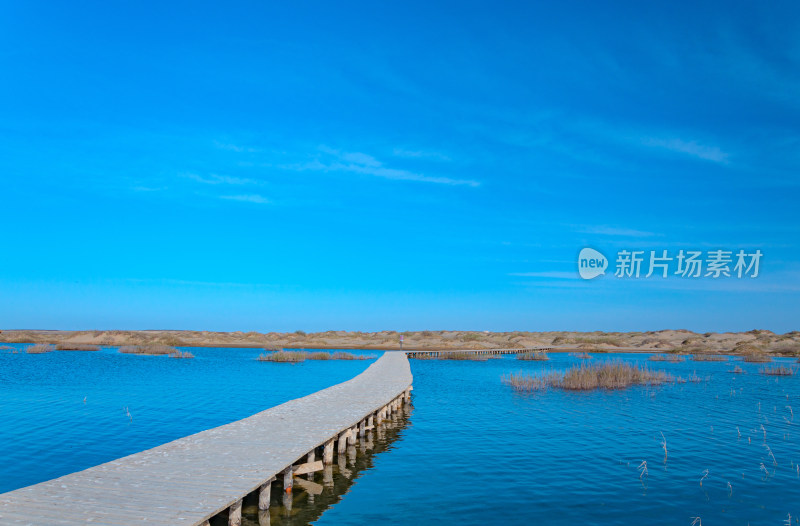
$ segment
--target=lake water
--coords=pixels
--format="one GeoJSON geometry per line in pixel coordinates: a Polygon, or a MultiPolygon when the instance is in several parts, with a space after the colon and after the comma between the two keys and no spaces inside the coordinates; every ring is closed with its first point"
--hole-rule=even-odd
{"type": "MultiPolygon", "coordinates": [[[[412,524],[691,524],[699,516],[704,524],[777,524],[800,524],[800,435],[794,413],[800,410],[800,377],[769,377],[758,373],[764,365],[740,362],[647,362],[647,355],[595,355],[594,362],[613,358],[640,363],[687,378],[696,374],[702,381],[612,391],[516,393],[499,379],[508,372],[562,370],[581,359],[552,352],[550,362],[518,361],[511,356],[483,361],[411,360],[414,377],[413,410],[343,464],[345,471],[334,465],[332,486],[319,473],[310,479],[326,489],[314,497],[297,487],[289,510],[281,504],[281,491],[273,491],[272,524],[412,524]],[[737,364],[745,373],[731,372],[737,364]],[[646,460],[647,474],[639,470],[646,460]]],[[[198,358],[184,361],[158,357],[123,356],[109,351],[0,356],[1,401],[0,458],[3,491],[56,476],[238,418],[352,377],[370,362],[308,362],[297,366],[254,362],[259,350],[192,349],[198,358]],[[130,406],[132,423],[121,407],[130,406]]],[[[795,364],[794,360],[780,359],[771,364],[795,364]]],[[[245,506],[247,522],[257,520],[245,506]]]]}
{"type": "MultiPolygon", "coordinates": [[[[11,353],[7,350],[0,351],[0,493],[44,481],[156,446],[184,436],[241,419],[283,402],[306,395],[356,376],[375,360],[339,361],[307,361],[297,364],[257,362],[261,349],[183,348],[196,356],[192,359],[175,359],[163,356],[147,356],[119,353],[115,347],[99,351],[56,351],[44,354],[11,353]]],[[[19,350],[27,346],[10,344],[19,350]]]]}

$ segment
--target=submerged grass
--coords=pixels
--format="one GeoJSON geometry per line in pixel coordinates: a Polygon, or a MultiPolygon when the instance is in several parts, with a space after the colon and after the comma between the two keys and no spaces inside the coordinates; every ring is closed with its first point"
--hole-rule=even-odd
{"type": "Polygon", "coordinates": [[[60,343],[55,346],[55,350],[64,351],[98,351],[102,348],[98,345],[88,344],[64,343],[60,343]]]}
{"type": "Polygon", "coordinates": [[[25,352],[29,354],[41,354],[50,352],[55,350],[55,346],[50,344],[36,344],[30,346],[25,349],[25,352]]]}
{"type": "Polygon", "coordinates": [[[572,367],[562,374],[556,372],[552,372],[541,375],[532,375],[521,373],[513,373],[502,377],[502,382],[519,391],[528,392],[546,389],[551,387],[569,390],[618,389],[640,384],[658,384],[675,381],[674,377],[662,371],[652,371],[645,366],[641,366],[615,361],[611,361],[590,365],[583,364],[572,367]]]}

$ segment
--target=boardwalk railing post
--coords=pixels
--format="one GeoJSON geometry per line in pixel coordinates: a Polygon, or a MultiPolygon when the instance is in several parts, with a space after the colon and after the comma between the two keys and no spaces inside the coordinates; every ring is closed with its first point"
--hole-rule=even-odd
{"type": "Polygon", "coordinates": [[[323,458],[323,463],[327,465],[332,464],[333,460],[334,446],[334,439],[330,439],[329,441],[325,443],[324,447],[323,458]]]}
{"type": "Polygon", "coordinates": [[[271,494],[271,485],[275,478],[273,477],[262,485],[259,491],[259,502],[258,506],[259,510],[268,510],[270,506],[271,494]]]}
{"type": "Polygon", "coordinates": [[[230,526],[240,526],[242,521],[242,500],[240,499],[233,504],[229,507],[228,524],[230,526]]]}

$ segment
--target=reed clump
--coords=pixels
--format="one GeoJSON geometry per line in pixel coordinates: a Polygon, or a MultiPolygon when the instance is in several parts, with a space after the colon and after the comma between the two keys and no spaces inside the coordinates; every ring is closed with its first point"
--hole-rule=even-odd
{"type": "Polygon", "coordinates": [[[662,371],[652,371],[645,366],[641,366],[622,362],[611,361],[591,365],[583,364],[572,367],[562,374],[554,372],[541,375],[529,375],[522,373],[511,374],[502,377],[502,381],[516,390],[528,392],[545,389],[550,387],[571,390],[618,389],[640,384],[658,384],[676,381],[674,377],[662,371]]]}
{"type": "Polygon", "coordinates": [[[157,344],[145,344],[143,345],[129,345],[120,347],[118,352],[129,354],[152,355],[169,355],[177,352],[176,348],[165,345],[157,344]]]}
{"type": "Polygon", "coordinates": [[[189,359],[194,358],[193,354],[187,351],[183,351],[177,350],[177,351],[170,354],[169,353],[169,357],[173,358],[184,359],[189,359]]]}
{"type": "Polygon", "coordinates": [[[546,389],[557,385],[561,378],[557,373],[547,373],[543,375],[533,375],[521,373],[511,373],[501,377],[501,381],[505,384],[510,386],[514,389],[521,392],[532,392],[546,389]]]}
{"type": "Polygon", "coordinates": [[[56,344],[55,349],[61,351],[98,351],[102,348],[98,345],[90,344],[63,343],[58,343],[60,344],[56,344]]]}
{"type": "Polygon", "coordinates": [[[795,369],[791,367],[787,367],[782,365],[778,365],[773,367],[765,367],[760,369],[761,374],[773,376],[791,376],[795,374],[795,369]]]}
{"type": "Polygon", "coordinates": [[[570,356],[581,359],[592,359],[592,355],[587,352],[580,352],[578,353],[570,353],[570,356]]]}
{"type": "Polygon", "coordinates": [[[51,344],[37,344],[29,346],[25,349],[25,353],[32,354],[41,354],[50,352],[55,350],[55,346],[51,344]]]}
{"type": "Polygon", "coordinates": [[[717,362],[726,361],[729,359],[723,355],[715,354],[699,353],[692,356],[693,361],[706,362],[717,362]]]}
{"type": "Polygon", "coordinates": [[[540,361],[546,361],[550,359],[546,352],[540,351],[535,351],[533,352],[529,352],[517,354],[517,360],[540,361]]]}
{"type": "Polygon", "coordinates": [[[296,363],[304,361],[306,358],[307,353],[300,351],[286,351],[283,350],[266,353],[262,353],[257,359],[259,361],[263,361],[285,363],[296,363]]]}
{"type": "Polygon", "coordinates": [[[750,344],[745,344],[741,345],[738,345],[735,350],[742,355],[745,362],[758,363],[764,363],[771,362],[772,358],[766,352],[763,348],[750,344]]]}
{"type": "Polygon", "coordinates": [[[308,353],[307,358],[307,359],[312,360],[328,360],[332,359],[332,357],[330,353],[322,351],[318,352],[312,352],[308,353]]]}

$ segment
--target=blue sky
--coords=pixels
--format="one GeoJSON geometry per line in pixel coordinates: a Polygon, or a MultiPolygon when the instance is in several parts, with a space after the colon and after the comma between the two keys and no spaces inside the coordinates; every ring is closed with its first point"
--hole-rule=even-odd
{"type": "Polygon", "coordinates": [[[796,3],[531,3],[263,3],[111,3],[3,2],[0,20],[0,175],[3,185],[3,255],[0,259],[0,328],[259,330],[648,330],[684,328],[700,331],[770,329],[779,332],[800,329],[800,221],[797,216],[800,193],[800,10],[796,3]],[[613,260],[618,250],[760,250],[764,254],[757,279],[617,279],[609,274],[587,282],[577,276],[577,254],[588,245],[613,260]]]}

